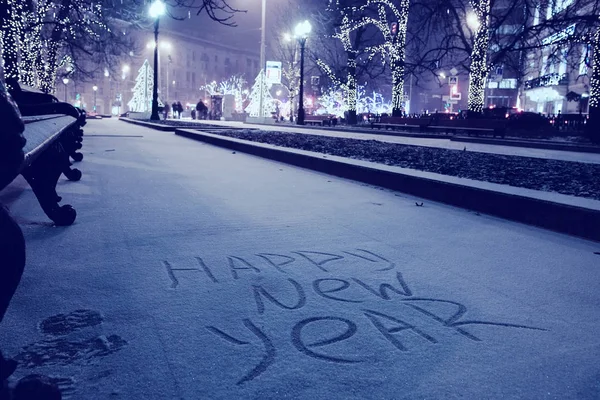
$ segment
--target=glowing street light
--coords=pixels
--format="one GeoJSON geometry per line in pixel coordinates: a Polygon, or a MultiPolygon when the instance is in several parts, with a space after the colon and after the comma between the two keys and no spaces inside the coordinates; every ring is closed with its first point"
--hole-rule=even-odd
{"type": "Polygon", "coordinates": [[[95,113],[97,108],[96,101],[97,96],[96,98],[98,87],[99,86],[94,85],[92,89],[93,89],[94,93],[94,105],[93,109],[95,113]]]}
{"type": "Polygon", "coordinates": [[[310,23],[306,19],[306,21],[299,23],[296,27],[294,31],[294,35],[300,45],[300,77],[299,100],[299,105],[297,121],[297,125],[304,125],[304,121],[305,113],[303,99],[304,83],[304,55],[306,40],[312,29],[310,23]]]}
{"type": "Polygon", "coordinates": [[[472,11],[467,14],[467,24],[472,30],[476,30],[480,27],[480,22],[478,16],[472,11]]]}
{"type": "Polygon", "coordinates": [[[64,93],[65,103],[67,102],[67,84],[69,83],[69,79],[67,78],[63,78],[64,89],[65,95],[64,93]]]}
{"type": "Polygon", "coordinates": [[[154,66],[152,107],[151,120],[159,120],[160,118],[158,112],[158,44],[159,22],[160,16],[164,14],[166,10],[165,4],[160,0],[156,0],[150,5],[149,14],[151,18],[155,19],[154,30],[154,66]]]}

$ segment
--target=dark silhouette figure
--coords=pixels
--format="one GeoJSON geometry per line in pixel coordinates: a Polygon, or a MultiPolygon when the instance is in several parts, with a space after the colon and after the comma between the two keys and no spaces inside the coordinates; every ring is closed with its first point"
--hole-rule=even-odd
{"type": "Polygon", "coordinates": [[[31,400],[35,399],[40,400],[61,400],[62,396],[58,387],[58,386],[47,377],[42,375],[36,375],[32,374],[20,379],[13,392],[13,400],[31,400]]]}
{"type": "Polygon", "coordinates": [[[183,111],[184,111],[184,109],[180,101],[177,102],[178,112],[178,119],[181,119],[183,111]]]}
{"type": "Polygon", "coordinates": [[[169,113],[171,109],[170,104],[169,106],[168,102],[165,102],[164,109],[163,107],[164,117],[165,121],[168,117],[169,113]]]}
{"type": "Polygon", "coordinates": [[[177,102],[173,102],[171,108],[172,106],[173,119],[174,119],[178,118],[177,113],[178,115],[178,109],[177,102]]]}
{"type": "Polygon", "coordinates": [[[198,119],[207,119],[208,107],[204,104],[202,100],[199,100],[199,101],[196,106],[196,110],[198,114],[198,119]]]}

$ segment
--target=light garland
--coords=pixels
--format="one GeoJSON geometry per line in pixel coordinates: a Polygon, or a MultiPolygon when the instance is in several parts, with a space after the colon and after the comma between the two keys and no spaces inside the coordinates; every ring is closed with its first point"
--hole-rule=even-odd
{"type": "Polygon", "coordinates": [[[18,0],[5,0],[7,13],[2,16],[0,27],[0,42],[5,63],[5,76],[15,78],[27,85],[37,87],[47,93],[53,92],[56,84],[57,70],[70,51],[69,44],[77,42],[80,49],[85,52],[92,53],[95,46],[101,44],[103,32],[112,32],[105,23],[101,4],[83,0],[71,0],[59,2],[48,0],[32,1],[29,7],[24,7],[25,3],[18,0]]]}
{"type": "Polygon", "coordinates": [[[2,54],[4,61],[4,70],[5,78],[14,78],[19,80],[20,76],[19,64],[20,56],[19,51],[24,28],[23,25],[23,3],[18,0],[2,0],[6,2],[5,6],[6,14],[2,16],[0,28],[0,46],[2,49],[2,54]]]}
{"type": "Polygon", "coordinates": [[[594,35],[592,43],[593,48],[592,49],[593,54],[592,61],[592,73],[590,79],[589,108],[595,107],[594,108],[600,107],[600,27],[594,35]]]}
{"type": "Polygon", "coordinates": [[[241,76],[237,75],[238,76],[233,76],[219,83],[215,81],[202,86],[198,89],[208,92],[209,95],[224,95],[229,94],[234,95],[235,101],[235,110],[240,113],[243,112],[243,104],[248,97],[248,91],[244,89],[247,85],[247,81],[241,76]]]}
{"type": "Polygon", "coordinates": [[[249,96],[250,102],[244,110],[252,117],[258,117],[260,114],[260,93],[261,87],[263,90],[263,111],[262,115],[266,116],[270,115],[275,109],[272,97],[270,93],[269,86],[271,85],[261,85],[261,81],[265,79],[265,74],[262,68],[255,80],[255,82],[252,88],[249,96]]]}
{"type": "MultiPolygon", "coordinates": [[[[152,96],[154,84],[154,72],[147,59],[146,59],[141,67],[138,71],[138,75],[136,78],[133,90],[133,97],[127,104],[130,111],[137,112],[149,112],[152,108],[152,96]]],[[[164,106],[159,97],[158,102],[159,107],[164,106]]]]}
{"type": "Polygon", "coordinates": [[[468,110],[474,112],[479,113],[483,112],[485,93],[485,85],[486,79],[489,69],[487,63],[487,55],[489,39],[488,27],[489,23],[490,0],[472,0],[473,9],[479,23],[475,32],[474,43],[471,55],[471,59],[469,79],[468,102],[468,110]]]}

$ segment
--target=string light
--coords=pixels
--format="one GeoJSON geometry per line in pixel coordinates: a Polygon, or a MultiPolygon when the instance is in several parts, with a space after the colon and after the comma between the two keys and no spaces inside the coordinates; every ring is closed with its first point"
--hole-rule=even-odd
{"type": "Polygon", "coordinates": [[[488,28],[489,22],[490,0],[472,0],[473,11],[476,18],[474,43],[471,54],[471,59],[469,79],[468,104],[468,110],[474,112],[479,113],[483,112],[485,93],[485,87],[486,77],[488,73],[487,55],[489,39],[488,28]]]}
{"type": "Polygon", "coordinates": [[[87,52],[93,51],[92,48],[103,41],[102,32],[112,32],[104,22],[101,4],[82,0],[73,0],[62,3],[55,3],[50,0],[38,0],[26,9],[20,0],[5,0],[9,18],[4,18],[0,27],[0,46],[5,67],[5,76],[16,79],[28,85],[38,88],[47,93],[52,93],[55,89],[57,71],[67,58],[69,53],[68,44],[76,42],[87,52]],[[48,26],[53,27],[47,30],[47,36],[44,32],[48,26]]]}
{"type": "Polygon", "coordinates": [[[595,108],[600,107],[600,30],[597,30],[593,37],[592,44],[593,48],[592,69],[592,73],[590,79],[589,106],[590,108],[594,107],[595,108]]]}
{"type": "Polygon", "coordinates": [[[348,71],[346,82],[342,84],[322,60],[316,61],[336,86],[344,88],[347,94],[349,110],[356,111],[356,73],[358,49],[353,48],[351,38],[352,32],[368,25],[373,25],[381,32],[384,38],[384,44],[369,46],[365,49],[370,61],[377,54],[381,54],[385,66],[385,59],[389,60],[392,73],[392,103],[393,115],[400,115],[402,111],[404,90],[405,58],[405,49],[409,4],[409,0],[402,0],[397,4],[389,0],[368,0],[362,7],[340,7],[339,0],[330,2],[329,10],[341,12],[342,21],[337,33],[332,37],[340,39],[348,58],[348,71]],[[377,19],[363,12],[372,7],[377,8],[377,19]],[[350,16],[361,15],[357,18],[351,19],[350,16]],[[393,20],[388,22],[388,14],[393,20]]]}

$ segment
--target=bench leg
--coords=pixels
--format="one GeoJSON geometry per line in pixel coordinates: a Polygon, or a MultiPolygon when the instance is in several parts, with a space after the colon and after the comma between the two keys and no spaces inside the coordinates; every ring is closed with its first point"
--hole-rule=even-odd
{"type": "MultiPolygon", "coordinates": [[[[74,154],[81,154],[75,152],[82,147],[81,142],[77,136],[75,130],[69,133],[64,135],[61,138],[60,142],[64,150],[73,158],[78,157],[74,154]]],[[[64,165],[62,172],[69,180],[74,181],[78,181],[81,179],[82,175],[81,171],[75,168],[71,169],[71,164],[68,160],[67,156],[67,161],[64,165]]]]}
{"type": "Polygon", "coordinates": [[[61,140],[62,145],[72,159],[77,162],[82,161],[84,155],[76,151],[82,148],[83,130],[79,128],[72,131],[68,134],[63,135],[64,139],[61,140]]]}
{"type": "Polygon", "coordinates": [[[24,170],[22,174],[28,182],[37,198],[39,203],[46,214],[56,225],[61,226],[71,225],[74,221],[76,217],[76,211],[69,205],[59,206],[58,202],[62,199],[56,194],[56,185],[61,174],[63,173],[64,169],[69,167],[68,155],[60,145],[53,145],[42,153],[33,164],[24,170]]]}

